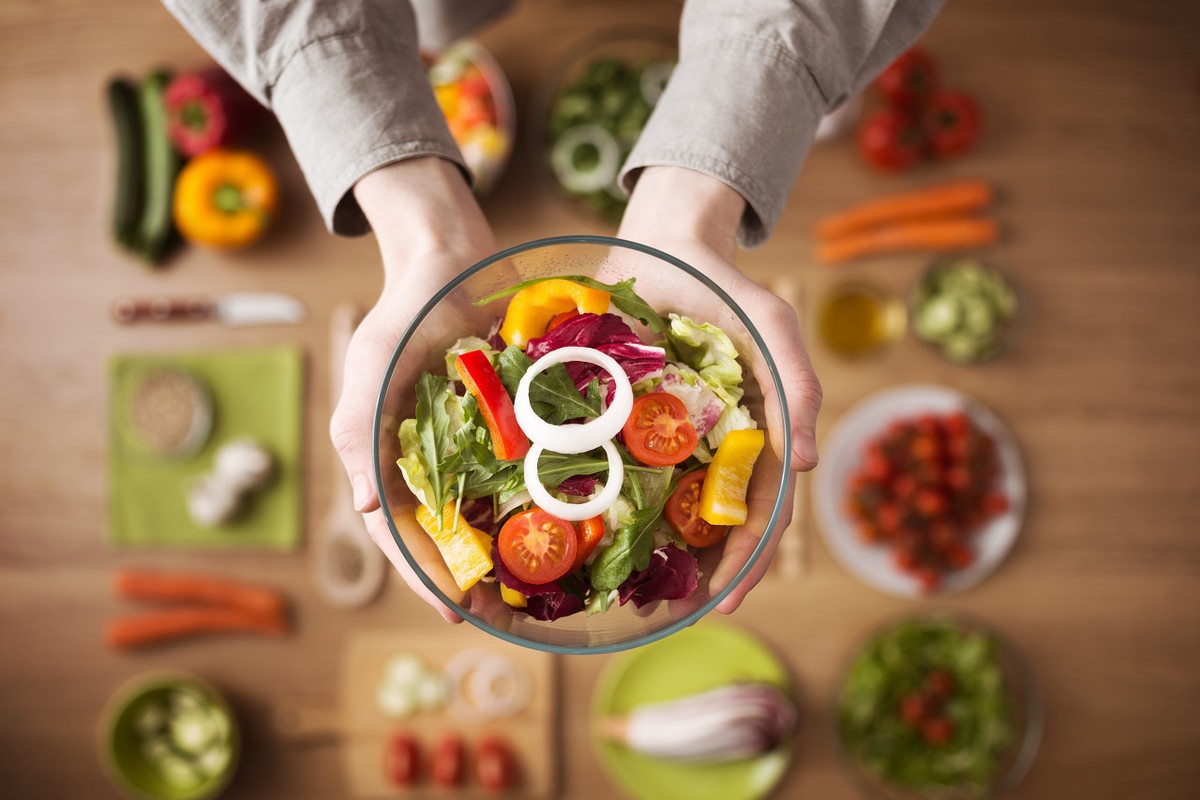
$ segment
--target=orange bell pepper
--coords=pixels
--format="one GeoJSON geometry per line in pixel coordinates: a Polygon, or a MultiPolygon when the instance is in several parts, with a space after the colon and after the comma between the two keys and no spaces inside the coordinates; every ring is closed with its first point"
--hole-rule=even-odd
{"type": "Polygon", "coordinates": [[[506,344],[524,346],[528,340],[544,335],[553,317],[568,312],[603,314],[609,308],[610,292],[589,287],[566,279],[555,278],[538,282],[518,291],[510,301],[499,334],[506,344]]]}
{"type": "Polygon", "coordinates": [[[174,195],[174,215],[176,226],[184,238],[192,242],[219,247],[240,247],[252,243],[262,235],[276,209],[278,200],[278,186],[273,172],[260,157],[250,152],[214,149],[192,158],[178,175],[174,195]]]}

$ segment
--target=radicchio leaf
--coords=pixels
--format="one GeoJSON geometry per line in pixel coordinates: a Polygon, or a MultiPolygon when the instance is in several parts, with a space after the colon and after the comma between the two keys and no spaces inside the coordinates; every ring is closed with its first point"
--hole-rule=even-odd
{"type": "MultiPolygon", "coordinates": [[[[665,352],[662,348],[643,343],[622,318],[613,314],[597,314],[585,313],[568,319],[541,337],[531,339],[526,345],[526,354],[535,361],[550,351],[567,346],[580,346],[596,349],[615,359],[621,366],[632,384],[662,371],[665,365],[665,352]]],[[[606,371],[597,366],[578,362],[566,363],[567,372],[581,393],[585,392],[592,379],[599,379],[603,385],[610,386],[606,371]]]]}
{"type": "Polygon", "coordinates": [[[672,544],[668,544],[655,550],[646,569],[632,573],[618,589],[620,605],[631,600],[637,608],[657,600],[672,600],[688,598],[695,590],[698,583],[698,565],[694,555],[672,544]]]}

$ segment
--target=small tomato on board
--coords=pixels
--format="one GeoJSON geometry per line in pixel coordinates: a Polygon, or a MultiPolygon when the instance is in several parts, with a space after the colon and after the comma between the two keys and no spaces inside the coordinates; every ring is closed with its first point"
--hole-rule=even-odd
{"type": "Polygon", "coordinates": [[[668,499],[664,513],[669,526],[688,544],[697,548],[704,548],[720,542],[728,532],[728,525],[712,525],[699,517],[700,494],[708,469],[692,471],[682,478],[677,487],[668,499]]]}
{"type": "Polygon", "coordinates": [[[940,80],[940,66],[934,57],[928,52],[915,46],[903,53],[884,69],[876,80],[876,87],[888,102],[895,105],[908,106],[916,104],[939,88],[940,80]]]}
{"type": "Polygon", "coordinates": [[[512,750],[504,740],[494,736],[487,736],[479,741],[476,749],[475,770],[478,781],[484,790],[491,792],[503,791],[514,786],[518,778],[518,767],[516,758],[512,750]]]}
{"type": "Polygon", "coordinates": [[[420,769],[419,746],[417,740],[412,736],[406,733],[397,733],[388,740],[384,755],[384,772],[389,782],[394,785],[404,787],[412,786],[419,777],[420,769]]]}
{"type": "Polygon", "coordinates": [[[631,453],[639,462],[653,466],[671,466],[681,463],[689,457],[697,446],[698,436],[682,401],[668,392],[650,392],[637,398],[622,431],[625,444],[631,453]]]}
{"type": "Polygon", "coordinates": [[[453,733],[446,733],[435,743],[431,757],[430,769],[432,780],[437,786],[445,788],[453,788],[461,785],[464,775],[465,746],[461,737],[453,733]]]}
{"type": "Polygon", "coordinates": [[[502,526],[497,542],[500,558],[512,574],[525,583],[540,585],[556,580],[569,572],[574,564],[579,545],[576,529],[571,523],[558,518],[538,507],[512,515],[502,526]]]}
{"type": "Polygon", "coordinates": [[[871,165],[879,169],[889,171],[900,171],[911,167],[920,161],[925,152],[926,138],[917,119],[908,112],[894,108],[884,108],[871,113],[863,122],[858,131],[858,148],[864,159],[871,165]]]}
{"type": "Polygon", "coordinates": [[[922,125],[931,150],[936,156],[948,156],[960,154],[972,148],[980,137],[982,125],[978,105],[971,95],[957,91],[943,91],[935,94],[928,101],[922,112],[922,125]]]}

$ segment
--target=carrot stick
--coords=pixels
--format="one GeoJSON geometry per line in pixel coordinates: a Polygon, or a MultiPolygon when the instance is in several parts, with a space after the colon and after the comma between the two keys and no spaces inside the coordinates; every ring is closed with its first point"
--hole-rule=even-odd
{"type": "Polygon", "coordinates": [[[286,633],[287,625],[282,613],[263,614],[251,612],[244,609],[219,606],[192,606],[127,615],[111,621],[106,628],[105,637],[107,644],[114,649],[134,649],[167,642],[194,635],[223,632],[253,632],[279,636],[286,633]]]}
{"type": "Polygon", "coordinates": [[[916,191],[888,196],[854,206],[843,211],[826,216],[817,223],[815,230],[817,239],[829,239],[844,236],[879,225],[920,218],[961,215],[981,210],[990,204],[994,195],[992,186],[983,180],[967,180],[936,185],[916,191]]]}
{"type": "Polygon", "coordinates": [[[205,575],[176,572],[159,572],[136,569],[119,571],[114,579],[117,596],[133,600],[164,602],[177,602],[182,601],[234,607],[261,614],[282,614],[286,602],[280,593],[272,589],[205,575]]]}
{"type": "Polygon", "coordinates": [[[987,218],[948,218],[925,221],[913,221],[865,231],[818,243],[815,252],[816,259],[823,264],[834,264],[878,254],[912,250],[943,251],[987,245],[995,242],[999,236],[999,227],[995,221],[987,218]]]}

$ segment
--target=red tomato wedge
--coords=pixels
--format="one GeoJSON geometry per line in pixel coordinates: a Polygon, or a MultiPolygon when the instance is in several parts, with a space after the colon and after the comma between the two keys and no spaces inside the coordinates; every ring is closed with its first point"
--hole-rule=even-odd
{"type": "Polygon", "coordinates": [[[671,466],[683,462],[694,452],[698,439],[696,431],[689,419],[686,408],[680,399],[666,392],[652,392],[636,398],[632,410],[623,428],[623,436],[626,447],[639,462],[652,466],[671,466]]]}
{"type": "Polygon", "coordinates": [[[670,527],[688,544],[697,548],[704,548],[720,542],[728,532],[728,526],[711,524],[699,517],[700,494],[704,480],[707,474],[707,468],[686,474],[680,481],[676,489],[668,499],[665,509],[665,516],[670,527]]]}
{"type": "Polygon", "coordinates": [[[465,387],[476,399],[489,431],[495,455],[499,460],[513,460],[525,456],[530,448],[530,441],[517,422],[512,401],[485,353],[479,349],[459,354],[456,358],[456,366],[465,387]]]}
{"type": "Polygon", "coordinates": [[[500,558],[512,574],[526,583],[538,585],[554,581],[571,571],[579,548],[578,536],[573,525],[537,507],[511,516],[502,527],[497,542],[500,558]]]}
{"type": "Polygon", "coordinates": [[[597,516],[574,523],[578,539],[578,546],[576,555],[570,571],[573,572],[581,567],[603,538],[605,531],[605,526],[601,516],[597,516]]]}

